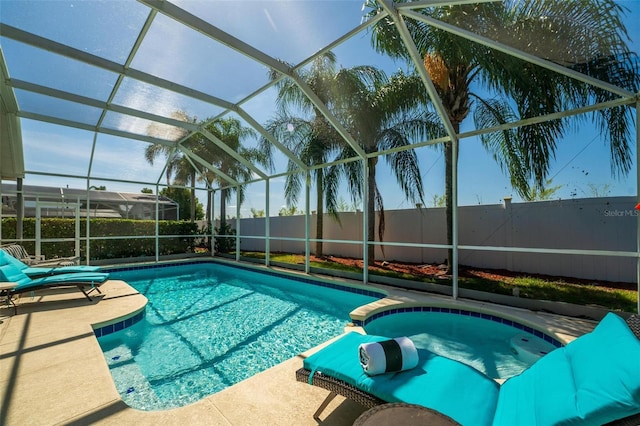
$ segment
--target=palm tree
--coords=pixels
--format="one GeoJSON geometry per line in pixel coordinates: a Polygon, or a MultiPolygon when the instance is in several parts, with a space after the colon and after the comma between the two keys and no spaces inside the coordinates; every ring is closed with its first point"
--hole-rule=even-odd
{"type": "Polygon", "coordinates": [[[190,221],[194,222],[196,218],[196,197],[195,188],[198,170],[191,164],[184,155],[175,157],[177,162],[174,180],[174,183],[180,185],[190,185],[190,221]]]}
{"type": "MultiPolygon", "coordinates": [[[[337,105],[337,114],[346,125],[347,129],[367,154],[409,146],[414,142],[443,136],[443,128],[437,120],[437,116],[427,111],[428,99],[424,86],[418,76],[398,72],[389,79],[384,72],[372,67],[363,66],[348,70],[341,70],[336,77],[338,92],[342,94],[337,105]]],[[[423,194],[423,186],[417,158],[414,150],[406,149],[392,152],[384,155],[406,198],[413,203],[420,202],[424,205],[423,194]]],[[[368,222],[367,229],[369,242],[375,242],[375,210],[379,212],[378,238],[382,241],[384,230],[384,208],[382,196],[376,182],[376,167],[379,156],[370,156],[367,160],[368,164],[366,181],[368,222]]],[[[364,179],[360,162],[347,162],[332,168],[341,168],[348,181],[354,203],[360,202],[359,198],[363,193],[364,179]]],[[[356,154],[346,145],[337,159],[353,158],[356,154]]],[[[371,263],[375,261],[375,245],[368,244],[368,258],[371,263]]]]}
{"type": "MultiPolygon", "coordinates": [[[[406,23],[455,132],[459,134],[461,124],[471,112],[478,129],[580,107],[617,98],[611,92],[489,48],[417,20],[407,19],[406,23]],[[497,96],[492,99],[471,89],[478,88],[497,96]]],[[[635,93],[640,85],[636,55],[630,51],[625,42],[626,30],[621,22],[622,8],[612,0],[592,1],[524,0],[519,2],[495,2],[422,9],[421,14],[471,31],[597,79],[610,83],[635,93]]],[[[556,149],[556,141],[567,134],[573,124],[588,117],[583,115],[548,121],[544,123],[482,135],[482,143],[509,176],[513,187],[524,199],[534,187],[543,187],[556,149]]],[[[611,148],[612,174],[627,174],[632,163],[629,145],[633,120],[631,107],[621,106],[591,113],[591,117],[611,148]]],[[[410,58],[391,19],[387,16],[372,27],[372,43],[377,50],[398,58],[410,58]]],[[[452,244],[452,204],[453,148],[455,141],[445,143],[445,187],[448,245],[452,244]]],[[[381,11],[381,6],[373,0],[366,0],[370,17],[381,11]]],[[[449,249],[448,268],[452,268],[452,249],[449,249]]]]}
{"type": "MultiPolygon", "coordinates": [[[[302,93],[292,79],[283,79],[277,83],[278,92],[277,103],[280,109],[278,116],[266,123],[265,128],[288,147],[301,161],[310,166],[316,166],[328,163],[332,153],[336,152],[345,142],[311,101],[302,93]],[[305,117],[293,116],[287,112],[288,108],[293,108],[305,117]]],[[[332,51],[319,56],[313,61],[309,70],[299,70],[299,76],[313,91],[323,103],[329,107],[333,106],[335,95],[336,57],[332,51]]],[[[325,188],[337,187],[337,176],[324,167],[311,170],[311,178],[314,179],[316,191],[316,243],[315,256],[323,257],[323,224],[325,203],[329,214],[338,219],[336,206],[335,191],[325,191],[325,188]]],[[[298,167],[291,159],[287,165],[289,173],[285,185],[285,195],[288,206],[296,206],[306,176],[296,172],[298,167]]],[[[279,76],[273,71],[270,75],[273,80],[279,76]]]]}
{"type": "Polygon", "coordinates": [[[145,160],[152,166],[158,157],[164,157],[165,161],[167,161],[167,166],[165,170],[165,174],[167,181],[167,186],[170,184],[177,165],[175,161],[179,154],[176,157],[176,149],[167,145],[156,143],[149,145],[145,148],[145,160]]]}
{"type": "MultiPolygon", "coordinates": [[[[241,145],[243,140],[257,136],[253,129],[243,126],[241,122],[234,118],[220,118],[209,122],[205,121],[205,129],[241,156],[255,164],[259,164],[271,169],[272,165],[271,149],[269,143],[262,144],[257,148],[246,148],[241,145]]],[[[239,182],[249,181],[252,177],[252,171],[247,167],[232,157],[221,148],[206,138],[200,133],[185,141],[183,145],[198,155],[213,167],[239,182]]],[[[218,177],[209,170],[202,167],[200,173],[210,187],[216,180],[223,188],[221,192],[221,204],[220,208],[221,230],[226,226],[226,203],[230,198],[233,191],[239,191],[239,203],[244,202],[244,186],[230,190],[226,187],[229,183],[225,181],[220,181],[218,177]]],[[[210,201],[208,199],[207,212],[210,212],[210,201]]],[[[238,213],[241,208],[238,204],[238,213]]]]}
{"type": "MultiPolygon", "coordinates": [[[[146,147],[145,152],[145,158],[148,163],[152,165],[157,157],[164,157],[167,162],[165,172],[168,188],[171,184],[171,178],[174,177],[174,183],[182,185],[189,183],[191,187],[190,221],[195,222],[196,211],[195,188],[196,171],[191,164],[185,157],[180,154],[176,147],[172,147],[162,144],[156,143],[146,147]]],[[[172,113],[171,117],[178,120],[195,123],[196,119],[189,117],[187,113],[178,110],[172,113]]],[[[162,127],[154,124],[151,124],[148,129],[148,133],[153,136],[157,136],[163,133],[162,127]]],[[[178,140],[183,138],[187,134],[187,130],[182,129],[173,137],[178,140]]]]}
{"type": "Polygon", "coordinates": [[[191,196],[190,203],[190,220],[194,223],[196,216],[196,199],[195,190],[196,174],[197,170],[187,160],[185,156],[181,155],[177,148],[172,148],[166,145],[158,144],[153,144],[146,147],[145,152],[145,159],[152,165],[157,157],[164,156],[167,162],[165,173],[167,181],[167,187],[171,186],[171,178],[173,177],[173,184],[184,185],[190,184],[190,192],[191,196]]]}

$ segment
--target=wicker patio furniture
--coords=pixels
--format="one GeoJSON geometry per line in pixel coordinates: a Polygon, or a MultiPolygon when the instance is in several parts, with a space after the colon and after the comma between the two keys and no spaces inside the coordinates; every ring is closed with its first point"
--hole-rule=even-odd
{"type": "MultiPolygon", "coordinates": [[[[313,415],[314,419],[319,420],[319,416],[332,400],[339,395],[358,403],[367,408],[371,408],[381,404],[393,402],[406,402],[415,403],[415,401],[386,400],[374,395],[370,389],[364,390],[355,385],[335,376],[340,374],[330,374],[321,372],[317,364],[311,367],[314,371],[313,374],[306,364],[308,360],[305,360],[305,366],[295,372],[297,381],[311,384],[318,387],[328,390],[330,393],[322,403],[318,409],[313,415]]],[[[617,354],[627,361],[636,372],[639,368],[635,366],[640,364],[640,358],[637,352],[640,347],[640,315],[632,315],[625,321],[628,327],[639,341],[636,341],[630,337],[630,342],[632,346],[632,352],[627,354],[617,354]]],[[[633,383],[635,388],[631,390],[632,394],[630,397],[632,400],[631,404],[637,406],[637,412],[633,414],[606,423],[607,426],[614,425],[618,426],[622,425],[635,426],[640,425],[640,376],[630,378],[633,383]]],[[[495,412],[496,418],[493,418],[493,410],[489,408],[490,414],[487,416],[493,419],[488,422],[481,422],[478,424],[506,424],[498,421],[499,414],[495,412]]],[[[465,408],[468,402],[463,398],[459,398],[458,402],[462,410],[469,410],[474,408],[465,408]]],[[[578,344],[573,346],[573,348],[581,348],[580,357],[588,358],[589,354],[587,350],[582,349],[578,344]]],[[[335,361],[328,361],[333,363],[333,367],[326,369],[332,372],[331,368],[338,369],[339,362],[335,361]]],[[[432,392],[436,389],[429,389],[425,386],[420,392],[424,393],[432,392]]],[[[611,313],[606,316],[614,316],[619,322],[624,323],[617,315],[611,313]]],[[[461,389],[465,387],[465,383],[458,383],[457,386],[461,389]]],[[[330,345],[319,351],[318,354],[332,346],[330,345]]],[[[573,345],[570,344],[565,347],[557,349],[559,351],[573,345]]],[[[600,348],[602,354],[607,348],[600,348]]],[[[456,398],[455,392],[450,398],[456,398]]],[[[576,339],[576,341],[581,339],[585,341],[584,337],[576,339]]],[[[455,419],[464,425],[465,422],[455,419]]],[[[500,388],[504,388],[507,380],[500,388]]],[[[312,359],[313,355],[306,359],[312,359]]],[[[624,380],[630,380],[627,376],[624,380]]],[[[509,402],[510,398],[504,398],[509,402]]],[[[509,411],[508,407],[506,410],[501,411],[509,411]]],[[[583,370],[580,374],[584,374],[583,370]]],[[[499,409],[505,407],[497,407],[499,409]]],[[[610,361],[615,363],[615,360],[610,361]]],[[[410,380],[415,380],[411,377],[410,380]]],[[[603,410],[608,410],[608,407],[603,410]]],[[[528,368],[532,369],[533,366],[528,368]]],[[[405,374],[405,372],[399,374],[405,374]]],[[[494,409],[496,408],[494,403],[494,409]]],[[[596,413],[596,416],[600,414],[596,413]]]]}

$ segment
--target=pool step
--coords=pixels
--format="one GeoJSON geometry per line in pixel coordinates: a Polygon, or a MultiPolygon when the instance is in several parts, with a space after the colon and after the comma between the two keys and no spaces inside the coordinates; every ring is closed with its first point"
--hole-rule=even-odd
{"type": "Polygon", "coordinates": [[[134,406],[139,409],[155,409],[162,406],[162,402],[157,396],[151,385],[142,372],[139,367],[134,361],[134,357],[129,347],[125,345],[121,345],[104,353],[110,369],[111,374],[118,392],[124,401],[129,405],[134,406]]]}

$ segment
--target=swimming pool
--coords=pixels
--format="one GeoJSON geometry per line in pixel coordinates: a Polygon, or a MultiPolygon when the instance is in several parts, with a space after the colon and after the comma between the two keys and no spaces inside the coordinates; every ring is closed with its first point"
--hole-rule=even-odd
{"type": "Polygon", "coordinates": [[[364,295],[345,290],[347,286],[287,278],[214,263],[195,263],[188,265],[125,271],[110,271],[111,278],[124,280],[148,298],[146,313],[138,322],[122,330],[105,335],[101,330],[98,339],[118,391],[128,406],[143,410],[158,410],[178,407],[194,402],[254,375],[342,333],[349,322],[349,311],[383,297],[383,293],[352,287],[364,295]]]}
{"type": "Polygon", "coordinates": [[[506,379],[520,373],[542,356],[553,350],[562,344],[546,334],[516,322],[492,315],[457,308],[427,307],[415,307],[375,317],[370,319],[364,327],[368,334],[376,334],[386,336],[408,336],[417,347],[468,364],[493,379],[506,379]]]}

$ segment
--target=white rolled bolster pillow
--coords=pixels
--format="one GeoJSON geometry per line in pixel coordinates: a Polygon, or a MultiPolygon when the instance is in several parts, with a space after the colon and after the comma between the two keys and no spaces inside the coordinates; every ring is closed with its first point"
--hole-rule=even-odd
{"type": "Polygon", "coordinates": [[[371,376],[392,372],[404,371],[416,367],[418,363],[418,356],[416,348],[413,342],[407,337],[400,337],[379,342],[366,343],[359,345],[359,359],[365,373],[371,376]]]}

